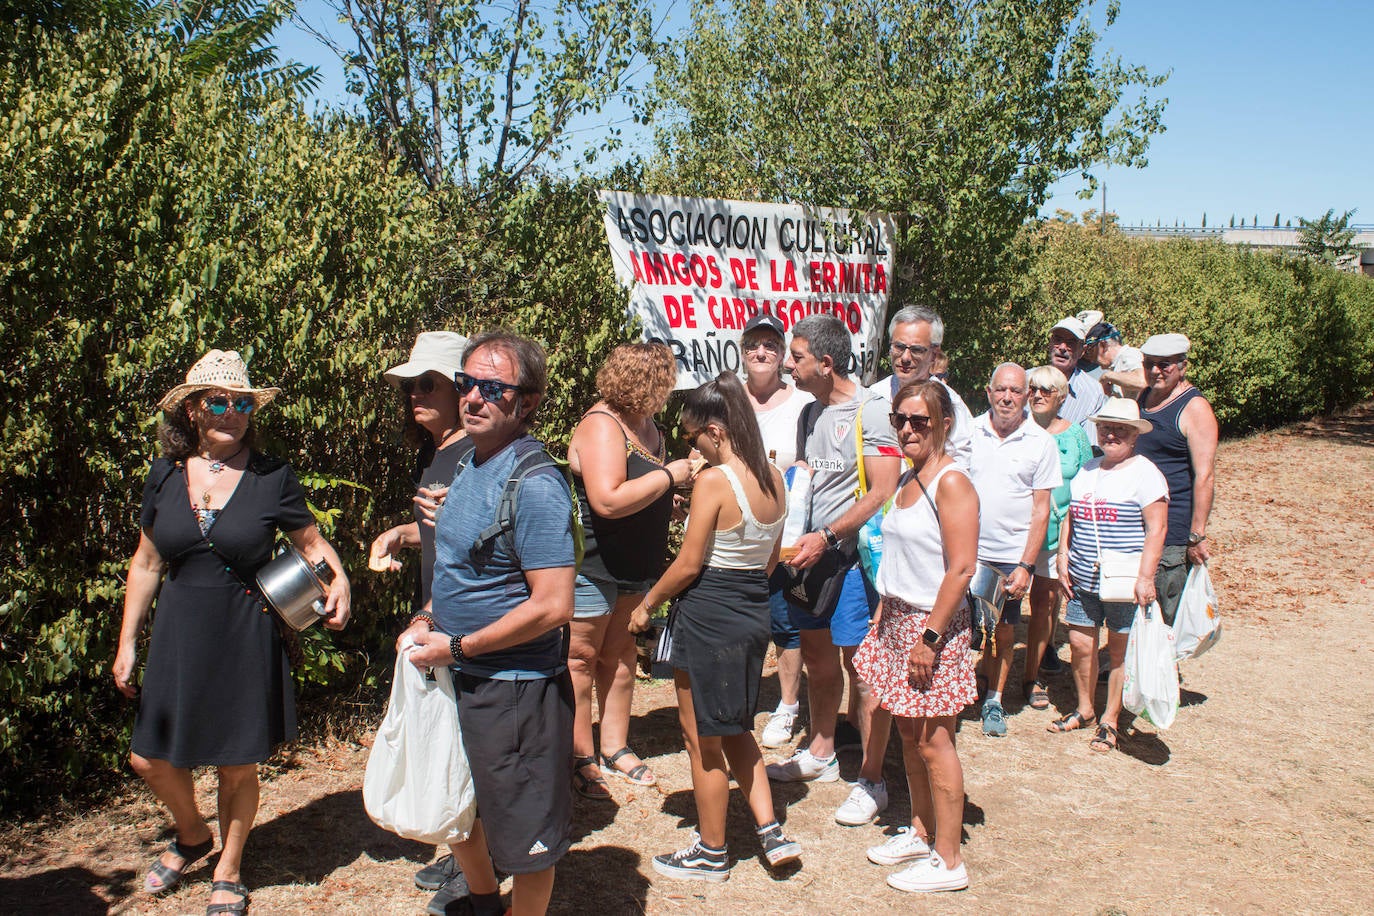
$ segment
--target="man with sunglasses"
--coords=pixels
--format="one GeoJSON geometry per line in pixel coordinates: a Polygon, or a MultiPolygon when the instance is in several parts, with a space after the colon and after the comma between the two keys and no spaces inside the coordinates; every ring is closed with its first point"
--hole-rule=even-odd
{"type": "Polygon", "coordinates": [[[1183,334],[1171,333],[1151,336],[1141,348],[1147,388],[1139,397],[1141,419],[1151,421],[1151,430],[1138,436],[1135,453],[1149,459],[1164,475],[1169,487],[1168,523],[1163,552],[1156,576],[1156,592],[1165,621],[1172,624],[1187,576],[1188,566],[1206,562],[1210,555],[1207,540],[1207,527],[1213,502],[1215,456],[1218,443],[1218,425],[1209,401],[1186,378],[1190,341],[1183,334]]]}
{"type": "MultiPolygon", "coordinates": [[[[973,421],[971,479],[980,500],[978,562],[994,567],[1005,576],[1006,599],[994,632],[993,645],[983,658],[983,680],[988,685],[981,711],[983,734],[993,737],[1005,736],[1007,729],[1001,698],[1011,671],[1015,645],[1014,628],[1021,620],[1021,604],[1032,583],[1036,562],[1044,543],[1050,515],[1052,490],[1062,483],[1058,448],[1053,437],[1031,418],[1026,406],[1030,395],[1026,370],[1016,363],[1004,363],[995,368],[986,390],[990,410],[973,421]]],[[[1035,707],[1045,687],[1031,670],[1023,679],[1026,702],[1035,707]]]]}
{"type": "MultiPolygon", "coordinates": [[[[945,328],[941,316],[932,310],[917,306],[905,306],[894,314],[889,323],[890,359],[893,373],[872,385],[869,390],[890,402],[903,385],[929,380],[935,358],[941,351],[945,328]]],[[[954,410],[954,423],[946,439],[946,451],[964,469],[968,469],[971,444],[972,415],[961,396],[942,379],[938,379],[950,394],[954,410]]]]}
{"type": "Polygon", "coordinates": [[[469,460],[461,463],[436,521],[435,568],[429,613],[416,615],[402,637],[417,644],[408,658],[419,667],[452,666],[459,714],[480,815],[468,839],[451,847],[471,892],[467,903],[456,899],[448,912],[503,913],[494,867],[513,876],[512,907],[517,914],[546,912],[556,865],[570,845],[573,696],[567,670],[564,628],[572,618],[575,565],[571,496],[566,478],[552,465],[520,477],[511,536],[487,536],[499,519],[503,494],[521,459],[544,448],[527,431],[547,385],[546,356],[539,344],[502,330],[474,337],[455,380],[461,399],[462,422],[475,448],[469,460]]]}

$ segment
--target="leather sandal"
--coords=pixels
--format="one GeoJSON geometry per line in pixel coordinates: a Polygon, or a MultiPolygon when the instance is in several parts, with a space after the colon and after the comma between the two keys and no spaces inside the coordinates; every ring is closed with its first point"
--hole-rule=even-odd
{"type": "Polygon", "coordinates": [[[248,889],[241,882],[225,881],[212,881],[212,894],[217,891],[237,894],[241,896],[239,900],[225,903],[211,903],[206,910],[206,916],[216,916],[216,914],[242,914],[246,913],[249,901],[248,889]]]}
{"type": "Polygon", "coordinates": [[[589,776],[581,772],[584,768],[598,765],[596,760],[592,755],[573,758],[573,787],[581,796],[595,800],[612,800],[612,796],[609,790],[607,782],[603,775],[589,776]]]}
{"type": "Polygon", "coordinates": [[[636,785],[649,786],[656,784],[657,778],[648,765],[642,762],[627,771],[622,770],[616,766],[616,761],[623,757],[635,753],[627,746],[609,755],[602,754],[602,766],[610,768],[612,773],[636,785]]]}
{"type": "Polygon", "coordinates": [[[209,839],[199,844],[184,846],[174,839],[164,852],[158,856],[145,876],[144,889],[146,893],[158,895],[171,891],[180,883],[183,872],[195,862],[205,857],[214,849],[214,839],[212,835],[209,839]],[[162,863],[161,856],[168,852],[183,859],[181,867],[171,867],[162,863]],[[151,883],[153,878],[157,878],[157,884],[151,883]]]}
{"type": "Polygon", "coordinates": [[[1028,707],[1037,710],[1043,710],[1049,707],[1050,701],[1045,682],[1038,680],[1031,682],[1023,683],[1023,694],[1026,698],[1028,707]]]}
{"type": "Polygon", "coordinates": [[[1096,721],[1095,715],[1085,717],[1076,710],[1069,714],[1056,719],[1047,725],[1047,731],[1058,733],[1063,733],[1091,727],[1096,721]]]}
{"type": "Polygon", "coordinates": [[[1117,729],[1111,725],[1101,724],[1097,727],[1095,734],[1089,743],[1090,749],[1096,752],[1108,752],[1117,749],[1119,735],[1117,729]]]}

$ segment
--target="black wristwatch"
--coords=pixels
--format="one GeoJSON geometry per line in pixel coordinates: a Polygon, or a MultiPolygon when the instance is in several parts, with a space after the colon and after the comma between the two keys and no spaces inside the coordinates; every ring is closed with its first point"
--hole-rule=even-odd
{"type": "Polygon", "coordinates": [[[829,547],[833,549],[838,547],[839,543],[839,539],[829,526],[824,526],[821,531],[829,547]]]}
{"type": "Polygon", "coordinates": [[[455,661],[460,664],[468,660],[463,650],[462,643],[465,634],[460,634],[451,637],[449,645],[451,655],[455,661]]]}
{"type": "Polygon", "coordinates": [[[942,640],[942,634],[930,627],[926,627],[923,631],[921,637],[923,643],[933,648],[942,640]]]}
{"type": "Polygon", "coordinates": [[[1017,566],[1034,575],[1035,571],[1035,565],[1027,562],[1017,562],[1017,566]]]}
{"type": "Polygon", "coordinates": [[[1190,546],[1194,546],[1206,540],[1206,535],[1195,533],[1197,532],[1190,532],[1187,538],[1187,544],[1190,546]]]}

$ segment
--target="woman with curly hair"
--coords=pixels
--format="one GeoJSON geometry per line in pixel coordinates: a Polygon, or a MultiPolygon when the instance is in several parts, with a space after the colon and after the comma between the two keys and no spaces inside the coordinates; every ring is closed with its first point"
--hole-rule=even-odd
{"type": "Polygon", "coordinates": [[[586,797],[605,800],[611,797],[596,757],[591,714],[593,686],[600,698],[601,766],[637,785],[654,785],[656,777],[628,746],[628,730],[634,683],[635,645],[627,626],[631,612],[664,568],[673,488],[692,481],[692,464],[685,459],[667,462],[665,434],[653,416],[664,408],[676,382],[677,368],[671,350],[662,343],[623,344],[612,351],[597,374],[598,401],[582,418],[571,439],[568,452],[585,533],[585,555],[577,581],[569,653],[569,667],[576,699],[573,745],[575,789],[586,797]]]}

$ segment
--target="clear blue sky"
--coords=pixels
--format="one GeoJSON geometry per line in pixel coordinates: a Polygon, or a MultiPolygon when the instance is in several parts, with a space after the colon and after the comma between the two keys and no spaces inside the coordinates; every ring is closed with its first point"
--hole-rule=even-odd
{"type": "MultiPolygon", "coordinates": [[[[1357,208],[1355,223],[1374,225],[1374,115],[1370,82],[1374,27],[1374,1],[1353,0],[1122,0],[1120,18],[1104,35],[1103,45],[1128,63],[1144,65],[1152,72],[1173,71],[1160,93],[1170,100],[1163,116],[1167,131],[1152,140],[1147,168],[1110,170],[1100,173],[1107,186],[1107,205],[1127,225],[1183,222],[1196,226],[1206,212],[1209,225],[1225,225],[1231,217],[1272,225],[1276,211],[1283,221],[1357,208]]],[[[288,25],[275,38],[282,57],[320,66],[324,79],[317,98],[328,103],[346,103],[341,65],[309,36],[288,25]]],[[[1100,196],[1085,202],[1074,196],[1081,183],[1075,177],[1061,182],[1043,213],[1061,207],[1076,212],[1100,206],[1100,196]]],[[[301,0],[297,15],[343,34],[323,0],[301,0]]],[[[667,13],[669,37],[687,19],[687,0],[659,0],[658,7],[667,13]]]]}

